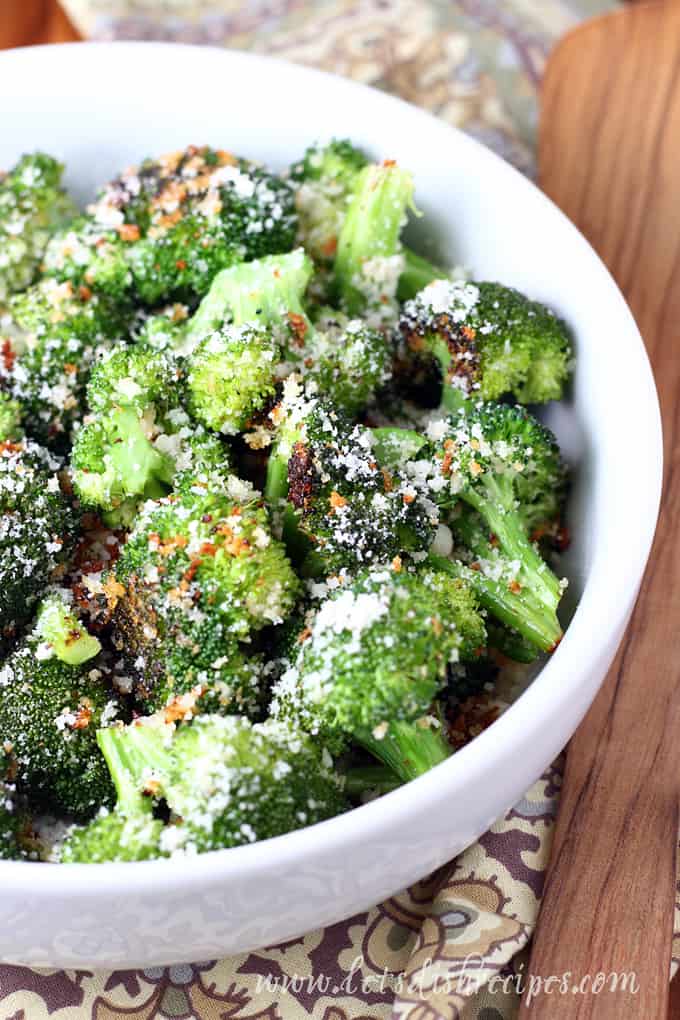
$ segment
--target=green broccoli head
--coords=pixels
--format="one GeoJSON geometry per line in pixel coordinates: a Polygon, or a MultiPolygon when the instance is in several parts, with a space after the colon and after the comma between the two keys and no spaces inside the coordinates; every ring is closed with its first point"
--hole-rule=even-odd
{"type": "Polygon", "coordinates": [[[89,824],[72,827],[60,848],[59,863],[83,863],[128,862],[154,859],[164,856],[160,848],[160,841],[164,827],[163,822],[146,812],[131,816],[104,808],[89,824]]]}
{"type": "Polygon", "coordinates": [[[189,309],[187,305],[179,303],[169,305],[153,314],[144,314],[137,331],[136,338],[141,345],[161,351],[181,353],[184,349],[186,335],[189,323],[189,309]]]}
{"type": "Polygon", "coordinates": [[[434,419],[428,427],[428,434],[433,441],[435,453],[435,473],[428,483],[433,498],[451,507],[460,497],[480,512],[483,504],[488,525],[498,517],[517,515],[528,535],[560,519],[565,489],[566,473],[557,442],[552,432],[521,406],[490,403],[468,408],[446,419],[434,419]]]}
{"type": "Polygon", "coordinates": [[[465,396],[477,393],[485,400],[495,400],[510,393],[521,403],[541,403],[561,397],[570,370],[571,344],[565,324],[544,306],[527,298],[516,290],[493,283],[473,283],[440,279],[431,283],[404,305],[398,324],[405,370],[410,371],[413,360],[435,359],[444,379],[444,406],[455,406],[456,392],[465,396]]]}
{"type": "Polygon", "coordinates": [[[77,210],[61,186],[63,166],[50,156],[40,153],[24,155],[8,173],[0,176],[0,304],[6,303],[10,295],[28,287],[37,276],[41,260],[51,234],[76,214],[77,210]]]}
{"type": "Polygon", "coordinates": [[[120,345],[105,354],[92,371],[87,388],[87,398],[90,411],[96,414],[107,412],[120,407],[132,408],[145,412],[151,405],[158,406],[163,410],[173,401],[179,380],[179,370],[172,358],[142,343],[131,346],[120,345]]]}
{"type": "Polygon", "coordinates": [[[0,442],[17,442],[21,440],[23,436],[23,430],[21,426],[23,413],[21,405],[18,401],[10,397],[7,393],[0,391],[0,442]]]}
{"type": "Polygon", "coordinates": [[[127,307],[131,301],[132,276],[126,258],[126,237],[130,238],[130,232],[125,230],[123,225],[116,226],[99,221],[93,216],[81,215],[53,234],[46,247],[42,265],[44,274],[61,282],[67,282],[76,287],[84,286],[121,307],[127,307]]]}
{"type": "Polygon", "coordinates": [[[415,777],[451,753],[437,719],[432,714],[432,704],[445,682],[449,665],[473,650],[469,645],[485,637],[484,625],[469,593],[453,592],[430,574],[421,575],[381,568],[359,575],[350,586],[337,589],[319,608],[295,662],[274,688],[273,715],[291,719],[308,732],[319,735],[337,752],[350,740],[357,741],[392,768],[404,780],[415,777]]]}
{"type": "Polygon", "coordinates": [[[303,378],[317,384],[319,391],[349,415],[354,416],[371,401],[377,390],[388,382],[391,376],[392,354],[391,347],[384,333],[371,327],[360,318],[349,319],[341,313],[325,310],[313,328],[306,332],[302,346],[295,352],[300,361],[295,368],[303,378]]]}
{"type": "Polygon", "coordinates": [[[233,692],[235,705],[255,697],[258,680],[245,667],[238,643],[249,640],[263,627],[280,623],[295,606],[299,585],[282,545],[270,535],[267,516],[251,486],[231,477],[222,492],[186,492],[142,507],[116,566],[115,580],[108,586],[119,644],[130,659],[138,696],[148,704],[162,707],[170,697],[196,688],[225,693],[233,692]]]}
{"type": "Polygon", "coordinates": [[[190,725],[180,727],[172,741],[170,773],[161,790],[178,821],[165,832],[165,844],[185,851],[200,852],[246,844],[280,835],[339,814],[347,808],[340,778],[333,770],[330,756],[307,737],[281,721],[269,720],[260,724],[252,724],[243,717],[206,715],[197,717],[190,725]]]}
{"type": "Polygon", "coordinates": [[[60,463],[43,449],[30,441],[19,443],[3,442],[0,446],[0,594],[0,647],[5,650],[32,614],[37,602],[50,581],[67,558],[75,542],[79,523],[78,516],[62,492],[56,472],[60,463]]]}
{"type": "Polygon", "coordinates": [[[348,140],[333,140],[325,146],[313,145],[307,149],[302,160],[291,167],[290,176],[296,186],[295,201],[299,220],[298,241],[320,266],[331,266],[336,252],[339,234],[360,172],[367,164],[367,157],[348,140]]]}
{"type": "Polygon", "coordinates": [[[0,672],[0,745],[8,750],[16,766],[16,777],[19,788],[35,806],[65,812],[77,817],[87,817],[111,801],[112,789],[105,763],[97,747],[96,730],[117,714],[118,706],[105,686],[100,670],[91,668],[91,664],[71,665],[58,656],[55,646],[43,639],[39,615],[38,625],[5,661],[0,672]]]}
{"type": "Polygon", "coordinates": [[[360,569],[375,563],[389,562],[405,553],[418,553],[429,548],[439,513],[430,499],[421,499],[409,482],[381,467],[374,456],[372,430],[349,424],[343,416],[301,386],[295,376],[290,376],[284,387],[284,400],[272,413],[277,424],[277,435],[269,462],[266,494],[272,506],[283,496],[296,516],[297,527],[312,547],[303,568],[306,573],[318,574],[360,569]]]}
{"type": "Polygon", "coordinates": [[[206,293],[214,276],[224,267],[292,247],[297,226],[292,185],[264,167],[217,149],[192,147],[143,162],[127,170],[103,189],[82,223],[52,242],[45,261],[48,272],[61,278],[83,281],[99,291],[121,297],[132,295],[149,307],[171,299],[191,299],[206,293]]]}
{"type": "Polygon", "coordinates": [[[195,418],[207,427],[227,435],[235,435],[244,430],[252,416],[263,407],[274,392],[275,370],[278,352],[277,344],[268,332],[258,326],[246,324],[241,326],[226,325],[207,336],[189,356],[187,380],[189,406],[195,418]]]}
{"type": "Polygon", "coordinates": [[[213,280],[209,290],[187,325],[185,346],[190,351],[199,343],[228,322],[235,326],[256,325],[268,331],[278,346],[285,347],[291,337],[295,341],[299,328],[307,322],[302,303],[305,291],[312,275],[313,267],[311,261],[301,248],[283,254],[267,256],[250,262],[237,264],[221,271],[213,280]]]}
{"type": "Polygon", "coordinates": [[[47,279],[11,299],[9,316],[0,326],[0,331],[5,333],[0,361],[0,383],[8,396],[20,403],[25,428],[39,440],[54,446],[67,446],[74,425],[78,423],[85,410],[85,388],[91,371],[98,358],[127,327],[127,317],[107,301],[83,289],[78,294],[70,284],[47,279]]]}

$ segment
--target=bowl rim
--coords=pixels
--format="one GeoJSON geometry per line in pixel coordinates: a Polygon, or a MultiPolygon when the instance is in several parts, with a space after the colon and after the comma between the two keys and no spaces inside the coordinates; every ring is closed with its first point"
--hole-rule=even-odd
{"type": "Polygon", "coordinates": [[[520,755],[531,735],[549,715],[557,714],[575,688],[553,682],[567,659],[573,676],[585,675],[597,652],[603,655],[608,641],[619,635],[634,600],[651,547],[660,504],[663,462],[661,418],[657,394],[647,352],[630,310],[609,271],[583,235],[529,179],[480,142],[427,111],[390,94],[331,73],[275,57],[217,47],[160,42],[85,42],[17,48],[0,53],[0,68],[30,69],[39,58],[43,83],[51,67],[66,57],[71,66],[109,58],[114,49],[118,60],[146,51],[171,62],[188,55],[203,61],[217,59],[243,65],[245,72],[265,68],[286,76],[297,76],[344,94],[350,100],[370,102],[379,111],[428,122],[430,132],[472,156],[474,162],[491,164],[541,201],[547,213],[581,241],[583,258],[590,260],[604,287],[628,320],[629,358],[638,358],[638,379],[644,412],[636,420],[636,433],[643,434],[649,458],[636,466],[637,480],[630,504],[611,525],[630,543],[630,529],[622,521],[635,522],[637,539],[620,571],[617,588],[625,596],[615,604],[598,596],[597,589],[608,569],[601,555],[594,553],[581,597],[559,648],[514,703],[488,728],[449,758],[422,776],[372,802],[315,825],[249,845],[213,851],[192,857],[190,868],[185,857],[126,863],[70,864],[0,861],[0,884],[54,892],[61,899],[74,899],[126,890],[152,892],[178,879],[186,891],[236,875],[245,881],[274,861],[285,867],[369,837],[385,826],[407,825],[414,801],[420,809],[440,803],[443,785],[451,798],[473,784],[476,777],[488,771],[497,745],[520,755]],[[599,635],[593,649],[592,632],[599,635]]]}

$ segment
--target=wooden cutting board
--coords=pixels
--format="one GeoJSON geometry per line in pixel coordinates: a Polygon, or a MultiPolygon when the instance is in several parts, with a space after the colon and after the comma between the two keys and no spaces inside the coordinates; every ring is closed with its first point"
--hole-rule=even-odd
{"type": "MultiPolygon", "coordinates": [[[[543,85],[539,151],[539,183],[590,240],[612,272],[632,308],[652,361],[662,406],[666,464],[664,501],[655,543],[635,614],[616,662],[596,702],[571,743],[551,865],[531,961],[531,973],[545,978],[571,971],[570,990],[587,974],[635,972],[639,992],[544,994],[523,1003],[521,1018],[556,1020],[655,1020],[667,1017],[680,779],[680,470],[680,2],[670,2],[635,5],[581,26],[559,43],[549,61],[543,85]]],[[[630,464],[631,485],[635,485],[635,463],[630,464]]]]}

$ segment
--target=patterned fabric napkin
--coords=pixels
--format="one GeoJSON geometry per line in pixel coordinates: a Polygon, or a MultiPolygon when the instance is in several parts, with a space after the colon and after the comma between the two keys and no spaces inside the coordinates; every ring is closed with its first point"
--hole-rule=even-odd
{"type": "MultiPolygon", "coordinates": [[[[527,945],[536,922],[558,803],[562,764],[559,760],[509,813],[450,865],[370,911],[287,943],[220,961],[120,972],[59,972],[0,965],[0,1020],[307,1020],[440,1020],[512,1020],[518,1011],[518,990],[526,983],[527,945]]],[[[99,39],[159,39],[219,45],[268,53],[330,70],[395,93],[464,128],[527,173],[532,173],[537,86],[546,56],[554,40],[583,18],[616,7],[615,0],[364,0],[182,0],[62,0],[82,34],[99,39]]],[[[680,910],[677,906],[674,957],[680,958],[680,910]]]]}

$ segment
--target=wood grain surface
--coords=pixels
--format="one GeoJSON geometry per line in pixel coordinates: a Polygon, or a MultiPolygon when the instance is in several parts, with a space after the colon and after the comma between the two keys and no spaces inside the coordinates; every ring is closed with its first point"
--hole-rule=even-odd
{"type": "MultiPolygon", "coordinates": [[[[543,86],[539,154],[539,183],[586,235],[608,265],[631,305],[653,363],[662,406],[666,462],[664,502],[655,544],[635,614],[609,678],[571,744],[553,854],[531,962],[531,974],[545,978],[571,971],[570,988],[588,975],[635,972],[640,991],[556,994],[525,995],[521,1017],[579,1020],[654,1020],[667,1017],[680,779],[680,542],[678,534],[680,497],[680,173],[680,2],[631,7],[588,23],[564,38],[550,58],[543,86]]],[[[635,484],[635,463],[630,463],[631,485],[635,484]]]]}
{"type": "Polygon", "coordinates": [[[0,48],[6,48],[45,43],[75,41],[80,37],[61,7],[57,0],[0,0],[0,48]]]}

